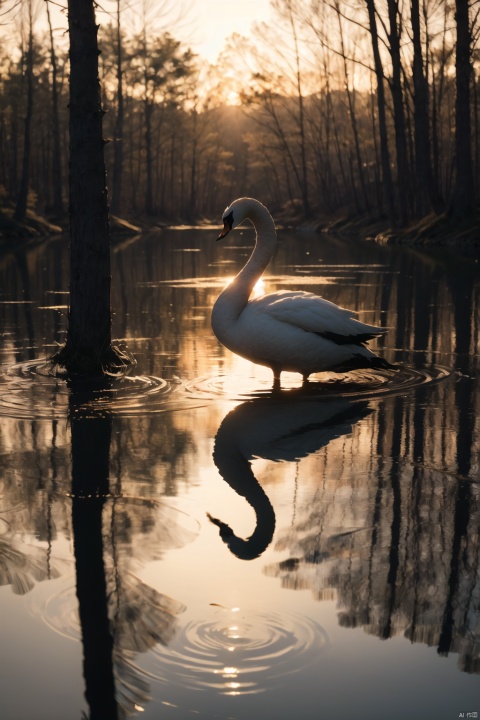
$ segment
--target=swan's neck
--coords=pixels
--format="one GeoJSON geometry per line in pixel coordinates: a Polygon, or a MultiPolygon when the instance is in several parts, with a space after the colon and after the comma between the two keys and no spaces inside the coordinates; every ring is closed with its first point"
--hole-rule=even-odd
{"type": "Polygon", "coordinates": [[[277,239],[273,220],[267,209],[257,201],[253,201],[248,208],[246,216],[253,223],[256,233],[256,240],[254,249],[249,259],[243,268],[225,290],[220,295],[217,302],[224,306],[224,312],[228,304],[229,322],[236,320],[247,303],[255,285],[263,273],[273,256],[275,251],[277,239]]]}
{"type": "Polygon", "coordinates": [[[254,206],[248,216],[255,228],[256,234],[256,241],[254,249],[248,261],[244,267],[236,277],[233,282],[247,294],[247,301],[254,287],[268,265],[274,254],[277,241],[275,228],[273,220],[267,209],[260,205],[259,207],[254,206]]]}

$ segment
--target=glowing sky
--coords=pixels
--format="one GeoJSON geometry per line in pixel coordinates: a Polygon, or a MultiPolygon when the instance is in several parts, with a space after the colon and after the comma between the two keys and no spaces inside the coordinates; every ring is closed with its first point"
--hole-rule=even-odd
{"type": "MultiPolygon", "coordinates": [[[[269,0],[190,0],[191,27],[185,42],[192,45],[192,49],[213,63],[221,51],[228,36],[236,32],[243,35],[249,35],[251,27],[254,22],[268,21],[270,14],[270,5],[269,0]]],[[[174,32],[179,39],[183,39],[174,32]]]]}
{"type": "MultiPolygon", "coordinates": [[[[253,23],[267,21],[271,16],[270,0],[145,0],[150,30],[160,32],[167,30],[187,47],[212,63],[216,62],[218,55],[224,47],[226,39],[235,32],[249,37],[253,23]]],[[[143,0],[126,0],[121,4],[123,27],[139,32],[141,27],[143,0]]],[[[65,37],[65,31],[67,27],[66,0],[51,3],[51,11],[56,38],[60,41],[65,37]]],[[[116,0],[103,0],[96,9],[99,24],[116,23],[116,0]]],[[[43,11],[39,16],[39,23],[46,27],[46,17],[43,11]]],[[[39,8],[44,5],[38,0],[39,8]]]]}

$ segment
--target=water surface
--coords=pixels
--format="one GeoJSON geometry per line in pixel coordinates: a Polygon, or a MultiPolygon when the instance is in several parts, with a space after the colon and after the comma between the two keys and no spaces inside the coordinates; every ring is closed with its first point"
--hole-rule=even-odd
{"type": "Polygon", "coordinates": [[[67,241],[61,238],[0,259],[0,595],[1,715],[3,720],[66,720],[83,717],[202,718],[276,718],[454,718],[480,711],[480,593],[479,258],[442,250],[426,253],[308,234],[282,233],[276,258],[265,277],[262,292],[296,286],[358,311],[361,320],[390,327],[389,334],[372,346],[399,369],[393,372],[314,376],[305,390],[298,375],[284,374],[281,394],[271,394],[271,372],[238,358],[218,344],[210,329],[210,311],[218,292],[248,257],[252,233],[239,231],[221,247],[214,231],[181,229],[133,239],[113,248],[114,335],[137,357],[138,367],[126,378],[92,388],[53,377],[44,361],[65,338],[68,296],[67,241]]]}

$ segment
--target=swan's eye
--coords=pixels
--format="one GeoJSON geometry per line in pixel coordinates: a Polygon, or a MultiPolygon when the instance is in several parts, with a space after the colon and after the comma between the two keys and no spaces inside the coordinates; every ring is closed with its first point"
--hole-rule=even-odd
{"type": "Polygon", "coordinates": [[[233,211],[230,212],[230,213],[222,218],[224,225],[223,229],[219,236],[217,240],[223,239],[232,229],[234,220],[233,219],[233,211]]]}
{"type": "Polygon", "coordinates": [[[233,216],[233,211],[231,211],[227,216],[223,217],[224,224],[228,224],[230,230],[232,229],[234,221],[233,216]]]}

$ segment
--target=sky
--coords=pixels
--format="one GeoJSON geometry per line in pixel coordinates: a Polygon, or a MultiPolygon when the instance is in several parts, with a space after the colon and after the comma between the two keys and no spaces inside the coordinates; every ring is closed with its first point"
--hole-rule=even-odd
{"type": "Polygon", "coordinates": [[[227,38],[234,33],[249,35],[251,27],[254,22],[268,21],[271,14],[269,0],[190,0],[189,4],[191,8],[192,26],[188,33],[192,49],[197,52],[211,62],[215,62],[227,38]]]}
{"type": "MultiPolygon", "coordinates": [[[[210,62],[215,63],[225,44],[226,39],[234,33],[249,36],[253,23],[267,21],[271,17],[270,0],[125,0],[122,7],[130,7],[131,15],[135,16],[134,25],[138,31],[140,27],[144,1],[148,7],[148,16],[151,27],[159,31],[168,30],[175,38],[210,62]],[[171,8],[171,15],[160,12],[166,6],[171,8]],[[179,15],[183,15],[177,22],[176,18],[179,15]]],[[[58,39],[64,36],[68,21],[66,12],[67,0],[57,0],[52,2],[50,7],[55,34],[58,39]]],[[[100,0],[97,10],[97,21],[101,24],[116,21],[116,0],[100,0]]],[[[46,27],[46,18],[43,1],[37,0],[37,5],[42,11],[38,17],[38,24],[46,27]]]]}

